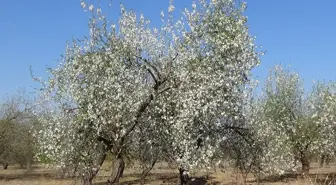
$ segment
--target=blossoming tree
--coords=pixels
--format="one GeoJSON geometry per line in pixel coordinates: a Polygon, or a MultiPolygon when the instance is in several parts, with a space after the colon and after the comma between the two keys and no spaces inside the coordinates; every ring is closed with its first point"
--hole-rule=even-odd
{"type": "Polygon", "coordinates": [[[287,170],[295,170],[296,162],[299,161],[302,166],[301,173],[308,174],[310,167],[310,161],[313,156],[317,156],[325,152],[330,152],[335,149],[334,135],[335,123],[334,117],[335,115],[335,106],[334,102],[335,95],[335,91],[333,83],[327,84],[320,83],[316,85],[311,93],[304,93],[303,87],[303,83],[298,74],[285,69],[280,66],[277,66],[271,70],[264,87],[263,93],[254,103],[250,118],[251,129],[254,130],[256,138],[262,149],[263,147],[263,152],[260,156],[260,167],[263,174],[279,174],[283,173],[287,170]]]}
{"type": "Polygon", "coordinates": [[[112,173],[107,183],[118,183],[125,166],[124,158],[134,146],[133,138],[146,134],[158,135],[161,137],[147,137],[157,146],[174,162],[182,174],[188,168],[202,164],[207,165],[220,140],[226,134],[226,130],[234,128],[234,124],[242,118],[241,110],[242,100],[245,96],[251,69],[259,64],[259,54],[254,43],[254,38],[249,35],[246,23],[247,19],[242,14],[245,8],[245,3],[238,7],[232,0],[201,0],[193,2],[191,10],[185,9],[180,19],[173,18],[174,5],[171,0],[168,10],[168,17],[161,13],[163,23],[160,28],[150,27],[149,22],[141,13],[138,17],[133,11],[128,11],[121,5],[121,16],[116,26],[107,21],[100,8],[82,1],[81,5],[92,13],[90,24],[90,36],[82,40],[74,40],[67,48],[66,53],[58,67],[49,70],[51,77],[44,83],[43,95],[52,107],[50,112],[41,117],[45,128],[40,132],[43,151],[56,163],[76,170],[81,173],[85,184],[91,184],[105,159],[107,153],[113,153],[112,173]],[[147,129],[156,133],[140,132],[147,129]]]}

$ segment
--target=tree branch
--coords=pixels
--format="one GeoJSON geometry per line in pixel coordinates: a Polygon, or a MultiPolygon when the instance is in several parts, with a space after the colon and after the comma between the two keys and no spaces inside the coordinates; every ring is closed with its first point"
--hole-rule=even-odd
{"type": "Polygon", "coordinates": [[[123,139],[124,138],[128,136],[134,129],[139,123],[138,119],[140,118],[142,114],[146,109],[154,98],[153,94],[150,94],[146,100],[147,101],[142,102],[137,111],[136,112],[136,113],[133,125],[129,128],[121,138],[123,139]]]}
{"type": "Polygon", "coordinates": [[[98,136],[97,139],[98,141],[102,142],[107,146],[109,147],[110,145],[111,147],[112,141],[108,140],[105,138],[101,136],[98,136]]]}
{"type": "Polygon", "coordinates": [[[149,72],[156,84],[160,81],[161,77],[159,72],[156,67],[150,64],[147,59],[144,58],[140,56],[136,56],[136,57],[144,62],[147,70],[149,72]]]}

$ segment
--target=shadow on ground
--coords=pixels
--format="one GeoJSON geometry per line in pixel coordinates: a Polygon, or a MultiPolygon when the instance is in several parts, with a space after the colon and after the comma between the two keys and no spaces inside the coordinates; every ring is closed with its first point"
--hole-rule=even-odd
{"type": "Polygon", "coordinates": [[[296,173],[290,173],[286,174],[278,176],[270,176],[262,179],[256,180],[248,181],[248,183],[266,183],[283,182],[287,183],[288,182],[295,181],[298,179],[306,179],[312,182],[312,184],[316,184],[327,185],[336,184],[336,173],[327,173],[323,174],[323,173],[320,174],[314,173],[307,175],[304,176],[300,174],[296,173]]]}
{"type": "Polygon", "coordinates": [[[43,173],[39,172],[38,173],[32,172],[24,172],[26,173],[14,174],[0,174],[0,180],[21,180],[36,179],[40,178],[51,179],[60,179],[60,177],[57,177],[54,173],[50,173],[44,172],[43,173]]]}
{"type": "MultiPolygon", "coordinates": [[[[0,174],[0,180],[6,181],[17,180],[33,180],[42,178],[45,179],[72,179],[70,178],[60,178],[62,177],[56,175],[55,172],[46,172],[36,171],[32,169],[24,173],[12,174],[0,174]]],[[[178,179],[177,174],[173,173],[152,173],[148,175],[146,179],[146,183],[150,183],[152,184],[154,183],[159,185],[170,184],[177,184],[178,179]]],[[[196,178],[192,178],[192,180],[189,185],[214,185],[221,184],[218,182],[212,182],[214,178],[210,177],[207,179],[204,177],[194,177],[196,178]]],[[[123,179],[131,179],[118,183],[121,185],[132,185],[139,184],[140,182],[140,174],[124,174],[123,179]]],[[[108,177],[109,176],[99,176],[95,179],[102,182],[96,183],[94,184],[96,185],[106,185],[105,179],[107,181],[108,177]]],[[[76,181],[76,178],[71,178],[75,181],[76,181]]]]}
{"type": "MultiPolygon", "coordinates": [[[[153,173],[149,175],[146,180],[146,184],[148,183],[152,183],[154,182],[159,184],[157,185],[172,184],[177,184],[178,180],[177,179],[177,175],[172,173],[168,173],[164,174],[160,173],[153,173]]],[[[221,183],[219,182],[214,182],[212,177],[211,177],[207,179],[203,177],[195,177],[197,178],[192,178],[192,179],[189,184],[190,185],[218,185],[221,183]]],[[[121,182],[120,181],[120,185],[133,185],[141,183],[139,179],[135,179],[137,180],[132,180],[121,182]]],[[[125,175],[124,178],[131,177],[139,177],[136,175],[131,174],[133,175],[125,175]]],[[[101,182],[99,183],[95,183],[95,185],[106,185],[106,183],[105,182],[101,182]]]]}

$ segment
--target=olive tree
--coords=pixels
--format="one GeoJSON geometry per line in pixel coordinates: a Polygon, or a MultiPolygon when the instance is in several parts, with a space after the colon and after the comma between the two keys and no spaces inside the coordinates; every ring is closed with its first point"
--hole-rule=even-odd
{"type": "Polygon", "coordinates": [[[321,136],[315,142],[319,142],[320,144],[318,155],[321,157],[321,163],[323,164],[324,160],[329,160],[335,156],[336,147],[335,142],[336,142],[335,133],[336,129],[335,125],[336,111],[336,81],[330,81],[328,82],[317,82],[314,86],[310,96],[311,98],[311,117],[312,121],[316,122],[319,126],[318,130],[322,131],[321,132],[321,136]]]}
{"type": "Polygon", "coordinates": [[[249,35],[244,14],[245,4],[238,7],[232,0],[216,0],[209,1],[201,0],[193,2],[191,10],[184,10],[180,19],[173,18],[174,4],[170,1],[167,16],[160,12],[163,23],[160,28],[150,27],[149,22],[141,13],[138,17],[133,11],[128,11],[121,5],[121,15],[117,26],[107,21],[100,7],[81,1],[82,7],[93,13],[90,22],[90,36],[82,40],[74,40],[67,48],[66,53],[58,67],[49,70],[51,76],[45,81],[40,80],[43,85],[42,94],[52,107],[48,113],[40,119],[44,126],[40,134],[42,149],[54,162],[77,170],[82,176],[85,184],[90,184],[98,172],[108,152],[113,154],[112,172],[108,184],[118,183],[125,167],[125,157],[131,153],[134,138],[146,134],[159,133],[160,138],[153,138],[153,144],[161,148],[183,174],[188,168],[201,165],[207,165],[219,143],[219,139],[242,118],[241,109],[251,69],[259,64],[259,54],[254,43],[254,38],[249,35]],[[142,132],[149,124],[153,129],[149,132],[142,132]]]}
{"type": "Polygon", "coordinates": [[[135,138],[132,139],[133,145],[130,149],[130,152],[134,154],[132,157],[136,163],[137,162],[141,172],[140,177],[140,184],[143,185],[145,184],[146,178],[147,176],[154,167],[157,162],[165,161],[164,152],[164,148],[161,142],[162,136],[160,129],[156,129],[158,125],[151,123],[145,122],[141,122],[142,125],[139,125],[139,128],[135,132],[135,138]]]}
{"type": "Polygon", "coordinates": [[[335,93],[328,90],[331,86],[316,85],[311,93],[305,93],[303,87],[303,83],[298,74],[280,66],[276,66],[271,70],[264,87],[263,94],[254,101],[251,111],[250,118],[250,125],[256,136],[263,151],[261,158],[260,167],[264,174],[279,173],[283,173],[287,170],[295,170],[297,160],[302,164],[301,172],[305,174],[309,173],[311,157],[322,154],[323,152],[333,150],[335,144],[333,131],[334,127],[334,106],[332,96],[326,92],[335,93]]]}

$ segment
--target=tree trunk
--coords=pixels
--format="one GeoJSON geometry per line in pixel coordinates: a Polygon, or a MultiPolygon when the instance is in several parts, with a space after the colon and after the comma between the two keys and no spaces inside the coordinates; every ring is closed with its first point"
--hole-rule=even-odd
{"type": "Polygon", "coordinates": [[[93,185],[92,181],[93,181],[94,177],[95,178],[104,162],[106,157],[106,153],[104,151],[104,153],[100,155],[98,159],[97,158],[96,168],[92,169],[85,174],[82,178],[83,182],[84,185],[93,185]]]}
{"type": "Polygon", "coordinates": [[[4,163],[3,165],[3,169],[6,170],[8,167],[8,163],[4,163]]]}
{"type": "Polygon", "coordinates": [[[155,158],[155,159],[151,164],[151,165],[143,170],[141,174],[140,185],[144,185],[145,183],[146,178],[149,173],[153,168],[157,160],[157,158],[155,158]]]}
{"type": "Polygon", "coordinates": [[[26,168],[28,171],[31,167],[31,160],[29,159],[27,159],[26,164],[26,168]]]}
{"type": "Polygon", "coordinates": [[[112,166],[112,171],[111,175],[108,180],[107,184],[110,185],[111,185],[119,184],[119,181],[123,174],[125,165],[123,157],[120,155],[117,156],[117,157],[113,159],[112,166]]]}
{"type": "Polygon", "coordinates": [[[307,175],[309,174],[310,166],[310,159],[305,155],[301,155],[301,159],[300,159],[302,166],[302,171],[301,169],[302,175],[307,175]]]}
{"type": "Polygon", "coordinates": [[[323,154],[320,159],[320,163],[319,167],[322,168],[325,162],[326,155],[324,154],[323,154]]]}
{"type": "Polygon", "coordinates": [[[179,168],[179,179],[180,185],[188,185],[189,181],[189,178],[188,171],[183,168],[179,168]]]}
{"type": "Polygon", "coordinates": [[[21,160],[19,164],[20,165],[20,169],[24,169],[25,167],[24,168],[24,164],[21,160]]]}
{"type": "Polygon", "coordinates": [[[142,176],[141,175],[140,184],[141,185],[145,185],[146,178],[142,176]]]}
{"type": "Polygon", "coordinates": [[[92,182],[94,178],[94,175],[92,174],[86,174],[83,179],[83,185],[93,185],[93,182],[92,182]]]}
{"type": "Polygon", "coordinates": [[[326,155],[325,164],[328,165],[330,164],[331,160],[331,156],[330,155],[326,155]]]}
{"type": "Polygon", "coordinates": [[[146,169],[142,172],[140,181],[140,185],[144,185],[145,183],[146,178],[148,174],[151,170],[153,168],[148,168],[146,169]]]}

